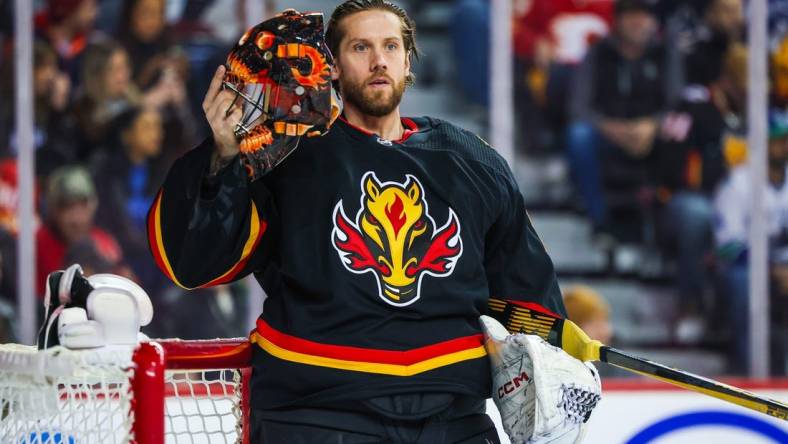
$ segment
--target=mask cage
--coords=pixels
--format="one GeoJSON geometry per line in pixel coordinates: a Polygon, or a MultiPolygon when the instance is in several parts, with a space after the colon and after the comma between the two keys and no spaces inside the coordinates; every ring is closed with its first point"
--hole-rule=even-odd
{"type": "Polygon", "coordinates": [[[240,88],[233,83],[225,80],[223,83],[223,87],[236,93],[234,99],[225,112],[228,116],[240,97],[243,102],[242,107],[242,118],[237,124],[234,130],[236,137],[243,137],[250,133],[253,128],[265,121],[268,117],[271,93],[272,89],[271,84],[266,84],[252,83],[243,85],[240,88]]]}

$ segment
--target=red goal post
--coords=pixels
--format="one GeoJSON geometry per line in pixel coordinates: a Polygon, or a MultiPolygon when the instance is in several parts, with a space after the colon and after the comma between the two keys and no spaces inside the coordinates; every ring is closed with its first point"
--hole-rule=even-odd
{"type": "Polygon", "coordinates": [[[193,341],[172,339],[143,342],[135,348],[68,350],[61,347],[40,351],[32,347],[10,344],[0,345],[0,442],[39,444],[82,443],[122,443],[155,444],[189,442],[248,444],[250,359],[250,344],[246,338],[193,341]]]}

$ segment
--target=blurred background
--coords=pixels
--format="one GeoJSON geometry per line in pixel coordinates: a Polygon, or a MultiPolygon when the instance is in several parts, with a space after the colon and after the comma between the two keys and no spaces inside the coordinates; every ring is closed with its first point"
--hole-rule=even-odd
{"type": "MultiPolygon", "coordinates": [[[[784,377],[788,371],[788,116],[788,0],[768,1],[768,40],[759,49],[767,59],[768,98],[758,115],[767,129],[763,148],[748,149],[748,5],[741,0],[511,0],[505,10],[487,0],[400,1],[417,23],[417,41],[425,55],[415,64],[416,84],[405,95],[402,114],[438,116],[475,132],[501,150],[514,169],[535,225],[556,265],[570,317],[593,336],[617,347],[705,375],[748,375],[751,369],[750,331],[767,331],[768,344],[755,360],[770,363],[758,376],[784,377]],[[751,188],[761,182],[764,211],[760,226],[768,244],[755,252],[762,261],[750,260],[751,188]],[[762,326],[750,325],[750,263],[759,263],[767,284],[757,297],[770,305],[762,326]],[[767,162],[766,168],[753,168],[754,161],[767,162]]],[[[262,306],[262,293],[249,282],[186,293],[166,281],[149,256],[145,231],[146,213],[171,162],[209,134],[200,106],[212,73],[244,30],[285,7],[330,13],[337,2],[297,0],[34,0],[31,85],[35,168],[34,220],[20,220],[16,214],[20,204],[15,111],[14,1],[0,0],[0,342],[22,341],[17,300],[17,237],[21,227],[34,227],[35,249],[35,308],[40,319],[45,275],[77,261],[89,273],[112,272],[131,277],[148,290],[157,310],[148,334],[153,337],[203,338],[245,336],[262,306]]],[[[629,376],[606,367],[604,375],[629,376]]]]}

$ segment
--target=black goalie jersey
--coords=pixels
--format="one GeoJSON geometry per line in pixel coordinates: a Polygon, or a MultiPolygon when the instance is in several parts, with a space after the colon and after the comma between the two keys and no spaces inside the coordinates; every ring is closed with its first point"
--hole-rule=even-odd
{"type": "Polygon", "coordinates": [[[270,409],[289,406],[310,406],[416,392],[440,392],[488,398],[491,382],[478,317],[486,312],[489,297],[539,302],[557,313],[565,314],[553,266],[527,216],[523,199],[507,166],[500,156],[477,136],[432,118],[402,119],[407,131],[400,141],[389,141],[355,127],[340,118],[326,136],[302,140],[299,148],[263,179],[249,183],[240,163],[233,163],[213,178],[207,178],[213,144],[208,140],[174,164],[148,216],[150,247],[158,266],[179,286],[193,288],[222,284],[253,272],[269,297],[252,335],[254,368],[252,383],[253,409],[270,409]]]}

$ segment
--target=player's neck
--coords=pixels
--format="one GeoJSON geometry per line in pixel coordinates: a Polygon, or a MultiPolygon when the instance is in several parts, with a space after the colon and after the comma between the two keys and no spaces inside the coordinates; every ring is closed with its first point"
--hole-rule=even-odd
{"type": "Polygon", "coordinates": [[[351,105],[346,105],[343,112],[346,120],[353,125],[371,133],[376,134],[382,138],[389,140],[398,140],[402,138],[404,132],[398,107],[387,116],[377,117],[365,114],[351,105]]]}

